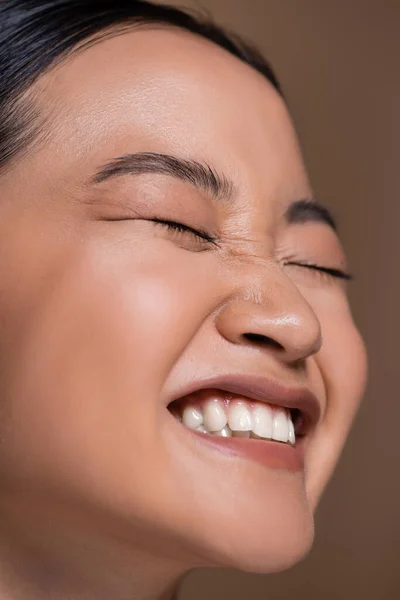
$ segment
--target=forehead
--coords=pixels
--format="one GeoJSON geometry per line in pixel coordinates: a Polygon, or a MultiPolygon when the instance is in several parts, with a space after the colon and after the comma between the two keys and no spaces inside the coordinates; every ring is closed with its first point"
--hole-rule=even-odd
{"type": "Polygon", "coordinates": [[[50,132],[41,151],[54,169],[61,167],[65,176],[95,169],[102,161],[128,153],[147,151],[174,154],[182,157],[208,161],[227,174],[243,190],[259,194],[271,193],[275,197],[282,196],[289,201],[308,194],[309,188],[293,126],[284,103],[270,83],[259,73],[220,47],[188,32],[167,28],[152,29],[146,28],[112,36],[76,52],[66,61],[42,77],[37,83],[41,111],[50,115],[51,125],[50,132]]]}

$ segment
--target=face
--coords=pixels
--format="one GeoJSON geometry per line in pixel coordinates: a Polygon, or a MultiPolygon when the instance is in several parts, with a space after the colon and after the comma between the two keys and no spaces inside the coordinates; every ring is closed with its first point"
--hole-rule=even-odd
{"type": "Polygon", "coordinates": [[[313,512],[341,451],[363,392],[366,367],[364,348],[350,313],[345,282],[335,272],[347,269],[344,253],[336,234],[316,208],[298,202],[312,196],[291,120],[280,96],[260,74],[210,42],[181,31],[144,29],[120,34],[78,52],[36,82],[33,95],[46,124],[41,141],[2,175],[0,216],[1,306],[2,323],[0,370],[2,393],[0,473],[4,492],[32,506],[88,518],[111,535],[121,526],[127,545],[145,544],[159,555],[184,556],[185,566],[218,565],[270,573],[293,564],[307,552],[313,539],[313,512]],[[191,399],[208,396],[258,407],[251,385],[263,388],[274,416],[286,406],[314,414],[293,448],[283,442],[246,439],[238,453],[209,442],[218,437],[191,431],[174,417],[167,407],[191,389],[208,389],[191,399]],[[265,451],[265,460],[251,458],[251,443],[265,451]],[[301,452],[304,462],[294,467],[287,456],[301,452]],[[219,178],[219,190],[205,167],[209,165],[219,178]],[[233,380],[244,389],[226,390],[233,380]],[[176,160],[185,161],[178,174],[176,160]]]}

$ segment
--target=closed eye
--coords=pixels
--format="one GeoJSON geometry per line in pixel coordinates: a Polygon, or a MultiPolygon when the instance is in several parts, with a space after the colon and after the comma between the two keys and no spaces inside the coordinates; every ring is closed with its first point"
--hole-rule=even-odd
{"type": "Polygon", "coordinates": [[[172,221],[155,218],[150,220],[161,225],[169,229],[178,233],[183,233],[190,234],[207,242],[215,244],[217,240],[213,237],[208,234],[204,231],[195,229],[185,224],[172,221]]]}
{"type": "Polygon", "coordinates": [[[306,268],[324,273],[332,277],[349,281],[353,280],[355,278],[351,274],[346,272],[343,270],[334,268],[326,267],[311,263],[306,263],[291,261],[289,261],[284,264],[289,265],[301,267],[306,268]]]}
{"type": "MultiPolygon", "coordinates": [[[[218,245],[218,238],[213,237],[203,230],[196,229],[182,223],[163,219],[157,217],[148,220],[162,226],[175,233],[180,234],[190,234],[195,240],[207,242],[214,245],[218,245]]],[[[312,270],[324,274],[333,278],[350,281],[354,279],[354,276],[343,270],[324,266],[306,262],[288,261],[283,264],[286,266],[295,266],[312,270]]],[[[124,219],[110,219],[113,220],[126,220],[124,219]]]]}
{"type": "MultiPolygon", "coordinates": [[[[198,240],[200,239],[213,244],[217,244],[217,238],[212,237],[204,231],[195,229],[182,223],[155,218],[152,221],[165,227],[177,233],[189,234],[193,236],[198,240]]],[[[306,262],[287,261],[284,265],[291,265],[309,269],[334,278],[349,281],[353,280],[354,278],[351,274],[343,270],[324,266],[306,262]]]]}

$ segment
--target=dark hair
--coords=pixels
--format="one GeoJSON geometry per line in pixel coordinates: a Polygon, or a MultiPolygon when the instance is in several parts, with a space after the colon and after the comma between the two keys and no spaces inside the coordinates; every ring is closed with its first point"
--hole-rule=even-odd
{"type": "Polygon", "coordinates": [[[13,158],[27,150],[32,142],[45,135],[43,124],[29,88],[37,78],[79,47],[97,40],[118,29],[151,24],[168,25],[186,30],[212,41],[248,64],[265,76],[272,85],[281,93],[279,84],[271,68],[261,54],[234,34],[229,34],[207,18],[189,13],[172,6],[160,5],[140,0],[0,0],[0,170],[4,169],[13,158]]]}

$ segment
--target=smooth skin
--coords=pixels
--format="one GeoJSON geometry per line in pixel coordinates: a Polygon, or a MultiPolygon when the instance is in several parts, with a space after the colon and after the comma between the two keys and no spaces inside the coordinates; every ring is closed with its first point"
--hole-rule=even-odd
{"type": "Polygon", "coordinates": [[[41,139],[0,177],[0,300],[1,304],[0,373],[1,380],[0,451],[0,597],[5,600],[75,600],[167,599],[181,575],[198,566],[223,566],[267,574],[289,567],[304,557],[313,541],[313,512],[341,452],[366,384],[365,348],[350,313],[345,282],[305,266],[285,266],[289,260],[339,269],[347,268],[342,246],[332,228],[322,223],[287,224],[285,213],[292,202],[313,196],[293,126],[282,99],[264,77],[216,45],[187,32],[161,27],[121,32],[77,52],[39,79],[30,92],[43,122],[41,139]],[[318,396],[322,414],[317,427],[306,441],[304,474],[275,469],[198,446],[165,408],[190,381],[228,373],[261,375],[292,387],[306,387],[318,396]],[[165,174],[124,175],[93,185],[93,175],[110,159],[139,152],[160,153],[207,163],[233,183],[231,200],[215,200],[204,190],[165,174]],[[217,237],[216,245],[153,222],[153,218],[176,221],[217,237]],[[255,333],[270,341],[262,343],[244,334],[255,333]]]}

